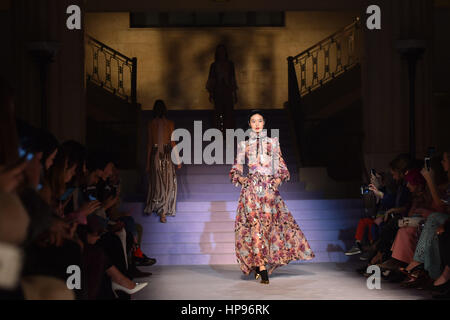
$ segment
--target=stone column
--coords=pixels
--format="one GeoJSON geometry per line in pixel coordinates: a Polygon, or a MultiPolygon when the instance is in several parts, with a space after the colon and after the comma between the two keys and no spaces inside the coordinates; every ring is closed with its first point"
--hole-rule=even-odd
{"type": "Polygon", "coordinates": [[[67,7],[74,4],[81,8],[83,21],[84,0],[47,0],[37,1],[17,0],[12,3],[13,22],[14,56],[14,82],[17,89],[16,109],[19,117],[35,126],[40,127],[44,124],[61,141],[72,139],[85,143],[86,110],[84,76],[84,24],[81,30],[69,30],[66,26],[66,20],[69,15],[65,13],[67,7]],[[52,47],[52,58],[45,67],[36,61],[36,51],[44,48],[52,47]],[[45,93],[46,117],[42,121],[42,107],[41,76],[44,69],[46,74],[45,93]]]}
{"type": "Polygon", "coordinates": [[[431,143],[432,72],[433,2],[426,0],[379,0],[368,1],[361,15],[364,33],[364,43],[362,65],[363,123],[365,135],[363,149],[367,169],[374,168],[385,169],[389,161],[398,154],[409,152],[409,96],[408,65],[397,49],[398,40],[415,39],[425,41],[425,52],[422,57],[417,63],[416,76],[416,101],[415,105],[416,125],[416,157],[422,159],[431,143]],[[365,25],[368,16],[364,11],[370,4],[378,4],[381,9],[381,30],[368,30],[365,25]]]}

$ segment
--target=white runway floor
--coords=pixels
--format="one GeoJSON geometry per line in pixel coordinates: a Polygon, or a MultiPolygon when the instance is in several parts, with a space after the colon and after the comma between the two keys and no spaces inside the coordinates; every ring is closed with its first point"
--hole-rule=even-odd
{"type": "Polygon", "coordinates": [[[306,263],[304,264],[292,264],[277,269],[271,276],[269,285],[262,285],[251,276],[244,276],[237,265],[206,265],[184,266],[162,266],[140,267],[141,270],[149,271],[154,274],[148,278],[134,279],[138,281],[149,281],[149,285],[140,292],[133,295],[132,299],[139,300],[275,300],[379,300],[393,300],[431,299],[430,292],[413,289],[404,289],[397,283],[392,283],[381,280],[381,290],[369,290],[366,285],[366,278],[356,272],[356,265],[352,263],[306,263]]]}

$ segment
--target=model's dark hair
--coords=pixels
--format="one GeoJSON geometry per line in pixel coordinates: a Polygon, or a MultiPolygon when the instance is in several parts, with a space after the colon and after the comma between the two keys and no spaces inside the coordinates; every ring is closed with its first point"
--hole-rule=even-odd
{"type": "Polygon", "coordinates": [[[224,44],[221,44],[217,45],[215,52],[215,61],[218,61],[218,54],[220,49],[223,48],[225,53],[225,59],[228,60],[228,52],[226,46],[224,44]]]}
{"type": "Polygon", "coordinates": [[[262,116],[265,124],[265,128],[267,128],[266,123],[267,125],[267,119],[265,115],[262,111],[258,109],[251,110],[247,118],[247,123],[250,127],[250,119],[256,114],[258,114],[262,116]]]}
{"type": "Polygon", "coordinates": [[[162,118],[167,116],[167,109],[165,104],[163,100],[159,99],[155,101],[153,108],[154,117],[157,118],[157,117],[162,118]]]}

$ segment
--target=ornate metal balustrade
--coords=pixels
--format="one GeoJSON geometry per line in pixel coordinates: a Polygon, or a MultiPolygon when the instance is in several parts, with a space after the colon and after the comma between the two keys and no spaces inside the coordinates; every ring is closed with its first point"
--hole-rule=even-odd
{"type": "Polygon", "coordinates": [[[359,17],[354,22],[299,54],[293,57],[288,57],[288,68],[291,75],[290,81],[299,79],[296,85],[299,88],[300,96],[306,95],[339,75],[359,63],[359,26],[360,28],[359,17]],[[291,77],[295,74],[295,78],[291,77]]]}
{"type": "Polygon", "coordinates": [[[298,157],[299,165],[302,166],[307,163],[305,151],[303,147],[305,144],[305,136],[304,131],[306,119],[301,101],[304,96],[319,88],[348,70],[360,63],[360,47],[361,41],[360,22],[358,17],[353,23],[345,27],[299,54],[295,56],[288,57],[288,105],[293,128],[294,128],[298,147],[298,157]]]}
{"type": "Polygon", "coordinates": [[[128,102],[136,104],[137,100],[137,59],[128,57],[102,43],[94,38],[87,36],[86,55],[86,68],[87,80],[92,82],[105,89],[128,102]]]}

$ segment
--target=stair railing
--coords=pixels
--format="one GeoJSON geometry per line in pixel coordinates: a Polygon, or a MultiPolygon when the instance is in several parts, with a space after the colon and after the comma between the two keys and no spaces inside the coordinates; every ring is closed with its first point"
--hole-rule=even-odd
{"type": "Polygon", "coordinates": [[[288,57],[288,65],[292,69],[301,81],[296,85],[299,86],[300,95],[303,96],[309,93],[333,79],[359,63],[359,55],[358,51],[360,38],[358,33],[360,24],[358,17],[354,22],[293,57],[288,57]]]}
{"type": "Polygon", "coordinates": [[[86,47],[86,70],[87,80],[101,87],[122,99],[130,103],[137,104],[137,57],[130,58],[99,41],[90,36],[87,36],[86,47]]]}
{"type": "Polygon", "coordinates": [[[290,115],[295,121],[294,125],[299,149],[299,163],[301,167],[305,163],[305,155],[302,147],[303,143],[303,138],[305,117],[301,105],[301,98],[308,94],[360,63],[360,56],[359,52],[361,39],[360,34],[360,21],[357,17],[354,22],[338,31],[295,56],[290,56],[287,58],[288,66],[288,107],[290,111],[290,115]]]}

